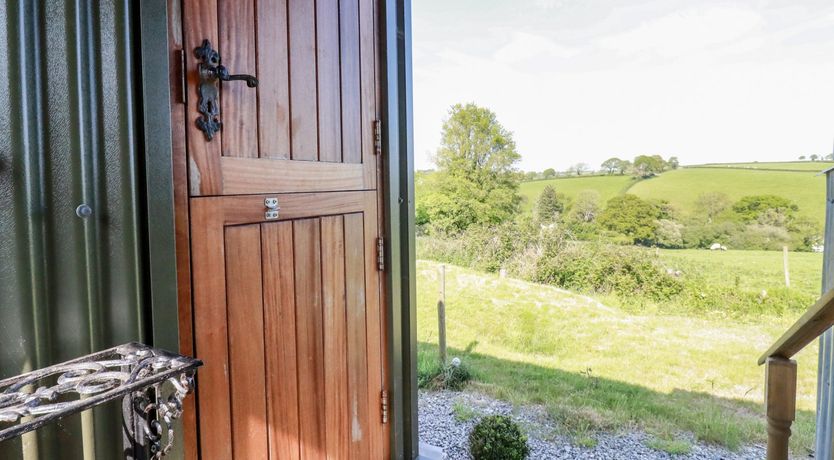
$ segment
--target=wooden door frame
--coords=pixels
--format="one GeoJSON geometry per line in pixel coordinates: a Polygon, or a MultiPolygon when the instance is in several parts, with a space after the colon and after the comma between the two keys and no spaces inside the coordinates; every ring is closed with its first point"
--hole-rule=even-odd
{"type": "MultiPolygon", "coordinates": [[[[159,294],[153,298],[153,321],[154,343],[172,347],[177,344],[181,353],[193,355],[193,329],[191,275],[189,185],[186,145],[187,100],[194,97],[184,93],[182,87],[183,54],[182,29],[181,0],[142,0],[141,5],[141,26],[143,89],[148,205],[156,237],[149,242],[159,250],[152,252],[152,284],[159,294]],[[174,297],[178,308],[172,308],[174,297]],[[161,58],[164,46],[166,59],[161,58]]],[[[378,25],[380,111],[382,115],[383,154],[381,158],[382,183],[380,193],[385,245],[384,312],[388,322],[387,345],[390,410],[391,458],[404,459],[419,456],[417,429],[415,253],[414,238],[414,208],[411,76],[411,57],[410,0],[379,0],[378,25]]],[[[192,428],[178,437],[176,457],[197,459],[198,434],[192,428]]],[[[196,416],[193,408],[184,415],[185,427],[196,427],[196,416]]]]}

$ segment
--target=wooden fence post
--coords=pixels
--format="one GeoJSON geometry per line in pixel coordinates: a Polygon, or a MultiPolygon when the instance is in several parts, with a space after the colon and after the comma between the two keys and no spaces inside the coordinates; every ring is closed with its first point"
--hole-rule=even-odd
{"type": "Polygon", "coordinates": [[[439,268],[439,286],[438,315],[439,347],[439,355],[441,367],[445,369],[447,362],[446,335],[445,314],[445,265],[441,265],[439,268]]]}
{"type": "Polygon", "coordinates": [[[790,278],[788,258],[788,247],[783,245],[783,261],[785,281],[786,288],[790,288],[790,278]]]}
{"type": "Polygon", "coordinates": [[[796,361],[782,358],[772,357],[767,359],[766,368],[766,384],[765,397],[768,439],[767,446],[767,460],[789,460],[789,438],[791,434],[790,426],[795,419],[796,388],[797,368],[796,361]]]}

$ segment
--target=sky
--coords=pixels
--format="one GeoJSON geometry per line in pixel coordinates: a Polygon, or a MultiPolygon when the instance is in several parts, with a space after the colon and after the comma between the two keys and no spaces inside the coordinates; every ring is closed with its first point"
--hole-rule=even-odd
{"type": "Polygon", "coordinates": [[[415,159],[418,170],[432,168],[443,120],[452,104],[470,102],[493,109],[502,125],[513,133],[521,158],[519,169],[538,171],[551,167],[561,170],[581,161],[595,168],[612,155],[626,159],[643,154],[679,157],[683,165],[711,162],[796,160],[800,155],[832,153],[834,141],[834,1],[828,0],[412,0],[414,89],[415,159]]]}

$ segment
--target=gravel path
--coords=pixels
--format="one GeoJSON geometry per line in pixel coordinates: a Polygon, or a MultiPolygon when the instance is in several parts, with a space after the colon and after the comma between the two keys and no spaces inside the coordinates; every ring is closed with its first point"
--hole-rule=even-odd
{"type": "Polygon", "coordinates": [[[594,436],[598,443],[593,449],[572,445],[569,439],[554,434],[553,428],[541,408],[531,407],[513,410],[512,405],[475,393],[465,392],[433,392],[419,391],[419,435],[422,442],[443,448],[447,459],[468,459],[468,434],[480,416],[498,414],[511,415],[526,431],[531,452],[530,459],[594,459],[617,460],[670,459],[682,460],[688,459],[733,460],[762,459],[765,455],[764,446],[750,446],[735,453],[720,447],[693,442],[691,452],[684,455],[673,455],[647,447],[646,442],[651,438],[644,433],[636,432],[613,434],[599,434],[594,436]],[[463,422],[456,420],[453,408],[456,402],[461,406],[473,409],[474,418],[463,422]]]}

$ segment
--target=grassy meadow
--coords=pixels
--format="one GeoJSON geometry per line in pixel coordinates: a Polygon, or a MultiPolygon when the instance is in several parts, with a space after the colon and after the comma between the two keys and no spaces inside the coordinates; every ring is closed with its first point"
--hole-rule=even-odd
{"type": "Polygon", "coordinates": [[[580,192],[589,189],[596,190],[600,195],[600,200],[603,204],[615,196],[622,194],[637,181],[631,175],[618,175],[614,176],[584,176],[525,182],[520,185],[520,192],[523,198],[522,207],[526,213],[532,210],[536,200],[546,185],[551,185],[560,193],[564,194],[572,199],[580,192]]]}
{"type": "MultiPolygon", "coordinates": [[[[580,444],[593,444],[594,432],[641,428],[656,437],[655,445],[687,446],[683,433],[692,433],[700,440],[735,448],[748,443],[762,443],[767,439],[762,407],[764,370],[756,364],[758,356],[796,319],[787,317],[763,320],[737,320],[627,312],[590,298],[547,286],[446,265],[447,333],[451,356],[460,356],[474,375],[474,388],[516,404],[535,404],[543,406],[549,416],[559,424],[561,434],[571,435],[580,444]]],[[[438,263],[421,260],[417,264],[419,371],[428,372],[436,364],[438,263]]],[[[805,452],[813,443],[816,372],[816,343],[799,354],[798,414],[791,443],[796,452],[805,452]]],[[[736,271],[750,283],[768,284],[779,281],[768,254],[748,254],[735,261],[723,254],[739,256],[739,250],[718,255],[723,268],[736,271]],[[755,261],[748,271],[743,260],[755,261]]],[[[667,251],[659,256],[670,261],[698,265],[714,254],[703,251],[667,251]]],[[[804,254],[795,261],[797,276],[819,279],[813,266],[822,262],[817,254],[804,254]]]]}
{"type": "Polygon", "coordinates": [[[826,161],[796,161],[794,162],[762,162],[740,163],[711,163],[700,165],[689,166],[686,168],[737,168],[767,170],[783,170],[806,171],[819,172],[834,166],[834,162],[826,161]]]}
{"type": "Polygon", "coordinates": [[[721,169],[719,165],[685,168],[666,172],[654,178],[638,181],[627,175],[570,177],[521,183],[520,192],[523,197],[523,210],[528,213],[532,209],[539,195],[546,185],[551,185],[559,192],[574,198],[580,191],[591,189],[600,193],[602,203],[619,194],[630,193],[645,199],[667,200],[685,215],[694,212],[694,203],[700,194],[706,192],[721,192],[727,194],[734,201],[748,195],[775,194],[786,197],[800,206],[799,215],[811,218],[822,226],[824,219],[825,179],[815,173],[834,163],[812,162],[787,162],[783,163],[767,163],[733,164],[731,168],[721,169]],[[796,171],[782,171],[778,169],[796,169],[796,171]]]}
{"type": "Polygon", "coordinates": [[[747,195],[775,194],[789,199],[799,205],[799,216],[805,216],[815,220],[822,226],[824,219],[825,187],[825,178],[812,172],[793,172],[733,169],[687,168],[667,172],[653,178],[638,182],[627,191],[645,199],[664,199],[685,213],[694,212],[694,204],[699,194],[706,192],[723,192],[735,201],[747,195]]]}

